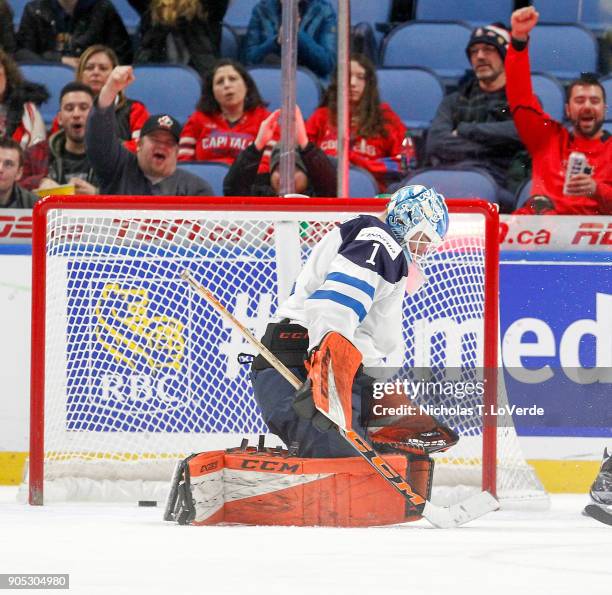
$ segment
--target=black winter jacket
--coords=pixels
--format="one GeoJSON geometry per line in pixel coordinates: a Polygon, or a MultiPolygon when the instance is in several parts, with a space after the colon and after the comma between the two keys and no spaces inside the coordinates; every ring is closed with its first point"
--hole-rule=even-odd
{"type": "MultiPolygon", "coordinates": [[[[225,177],[223,187],[225,196],[262,196],[271,197],[277,195],[271,186],[269,173],[261,174],[257,173],[263,154],[252,144],[239,154],[225,177]]],[[[306,192],[309,196],[326,197],[335,197],[337,192],[336,183],[336,171],[334,165],[320,148],[310,142],[303,150],[299,149],[302,160],[308,171],[309,186],[306,192]]]]}
{"type": "Polygon", "coordinates": [[[88,118],[85,138],[88,158],[100,182],[100,194],[126,195],[213,196],[213,191],[209,184],[195,175],[177,168],[173,174],[154,184],[145,176],[138,163],[137,156],[122,146],[116,131],[116,120],[112,106],[101,110],[95,102],[88,118]]]}
{"type": "Polygon", "coordinates": [[[34,204],[39,198],[37,195],[23,188],[17,184],[14,184],[12,193],[8,204],[4,205],[0,205],[1,208],[25,208],[29,209],[33,208],[34,204]]]}
{"type": "MultiPolygon", "coordinates": [[[[55,181],[59,184],[67,184],[71,176],[75,175],[75,172],[66,173],[66,152],[65,148],[66,138],[65,131],[62,129],[52,135],[49,141],[49,170],[47,176],[55,181]]],[[[83,163],[83,170],[77,173],[85,176],[85,181],[98,187],[99,183],[89,162],[86,158],[83,163]]]]}
{"type": "Polygon", "coordinates": [[[481,90],[475,77],[471,77],[457,91],[446,96],[441,103],[427,135],[426,150],[428,160],[435,166],[458,164],[482,168],[488,171],[500,185],[506,186],[506,177],[509,166],[517,153],[524,148],[520,140],[507,103],[505,87],[495,92],[488,93],[481,90]]]}
{"type": "Polygon", "coordinates": [[[5,99],[7,106],[6,136],[12,136],[17,128],[21,123],[23,116],[25,103],[31,102],[39,106],[47,101],[50,96],[45,86],[27,81],[24,81],[24,83],[18,87],[10,90],[5,99]]]}
{"type": "Polygon", "coordinates": [[[132,47],[130,38],[120,17],[110,0],[78,0],[73,15],[68,15],[56,0],[31,0],[25,7],[17,35],[18,50],[15,57],[20,61],[34,62],[43,61],[60,61],[63,56],[78,57],[89,46],[95,44],[103,44],[114,49],[121,63],[130,64],[132,59],[132,47]]]}
{"type": "Polygon", "coordinates": [[[169,35],[173,38],[174,43],[183,45],[189,59],[185,63],[198,71],[202,77],[211,69],[219,55],[221,34],[221,23],[227,9],[229,0],[215,0],[204,3],[205,19],[196,18],[190,21],[183,18],[178,20],[176,26],[171,26],[160,24],[153,24],[150,10],[145,11],[141,19],[140,34],[141,38],[135,60],[138,63],[165,63],[174,61],[168,42],[169,35]]]}
{"type": "Polygon", "coordinates": [[[13,54],[16,49],[16,41],[13,23],[13,15],[10,6],[6,0],[0,0],[0,49],[4,50],[7,54],[13,54]]]}

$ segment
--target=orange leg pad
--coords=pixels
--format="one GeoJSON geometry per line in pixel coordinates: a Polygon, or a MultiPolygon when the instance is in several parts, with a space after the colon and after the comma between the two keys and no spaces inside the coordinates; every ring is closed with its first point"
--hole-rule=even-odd
{"type": "MultiPolygon", "coordinates": [[[[189,461],[191,494],[195,503],[196,515],[192,524],[205,525],[224,523],[236,523],[252,525],[280,525],[358,527],[401,523],[415,519],[406,517],[404,499],[361,458],[315,459],[281,456],[248,448],[245,452],[224,453],[219,451],[200,454],[189,461]]],[[[421,460],[414,470],[409,471],[407,458],[402,455],[384,455],[385,460],[404,476],[408,473],[418,490],[429,490],[429,475],[425,481],[421,460]]]]}

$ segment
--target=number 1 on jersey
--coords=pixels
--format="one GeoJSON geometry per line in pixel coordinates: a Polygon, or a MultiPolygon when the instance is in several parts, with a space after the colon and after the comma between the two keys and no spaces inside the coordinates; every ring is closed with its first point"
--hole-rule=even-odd
{"type": "Polygon", "coordinates": [[[373,250],[368,260],[366,260],[366,263],[370,264],[375,265],[375,261],[374,260],[377,253],[380,247],[380,243],[374,243],[373,246],[373,250]]]}

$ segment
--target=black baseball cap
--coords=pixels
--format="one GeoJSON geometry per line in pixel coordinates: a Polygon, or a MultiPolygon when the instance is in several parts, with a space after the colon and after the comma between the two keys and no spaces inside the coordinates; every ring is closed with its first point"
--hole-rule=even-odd
{"type": "Polygon", "coordinates": [[[140,132],[140,136],[142,137],[152,132],[159,130],[170,132],[177,142],[178,143],[182,129],[181,125],[175,118],[168,114],[157,114],[149,117],[144,124],[140,132]]]}

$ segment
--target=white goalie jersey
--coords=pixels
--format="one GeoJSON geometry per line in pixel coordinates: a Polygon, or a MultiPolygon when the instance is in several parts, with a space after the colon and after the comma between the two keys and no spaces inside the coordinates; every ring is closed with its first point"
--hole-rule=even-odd
{"type": "Polygon", "coordinates": [[[331,331],[338,332],[351,341],[361,352],[364,366],[371,367],[396,364],[391,355],[403,356],[402,323],[402,304],[408,271],[408,264],[401,247],[387,225],[374,216],[361,215],[346,221],[327,234],[313,250],[297,279],[291,295],[278,309],[277,316],[300,324],[309,330],[309,349],[318,345],[325,334],[331,331]]]}

